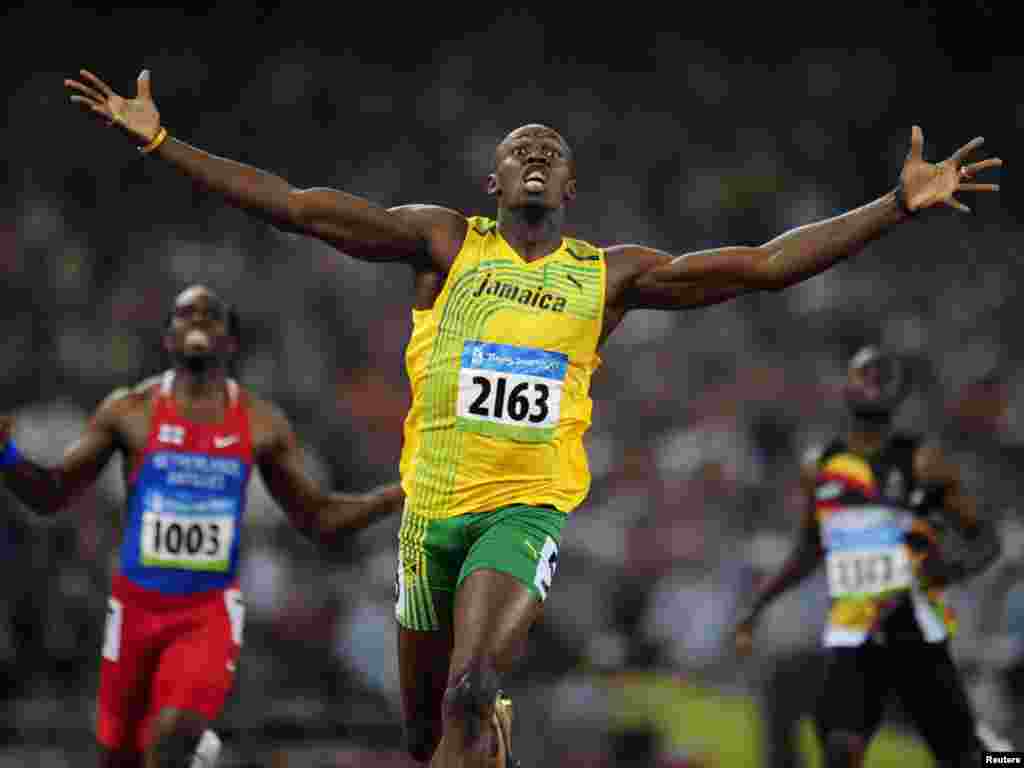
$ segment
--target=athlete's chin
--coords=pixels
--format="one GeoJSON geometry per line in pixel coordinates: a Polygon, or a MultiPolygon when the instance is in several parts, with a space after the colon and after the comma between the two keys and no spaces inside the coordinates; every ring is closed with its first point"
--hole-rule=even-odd
{"type": "Polygon", "coordinates": [[[519,201],[518,205],[514,206],[529,215],[545,214],[560,208],[559,201],[554,201],[539,193],[525,193],[519,201]]]}
{"type": "Polygon", "coordinates": [[[181,362],[184,367],[194,373],[202,373],[210,370],[218,366],[218,358],[214,354],[207,352],[185,352],[181,357],[181,362]]]}

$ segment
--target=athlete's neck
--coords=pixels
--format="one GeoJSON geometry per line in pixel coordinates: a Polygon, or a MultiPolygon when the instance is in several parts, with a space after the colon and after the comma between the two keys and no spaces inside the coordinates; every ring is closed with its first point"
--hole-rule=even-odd
{"type": "Polygon", "coordinates": [[[220,365],[197,371],[185,366],[175,367],[173,393],[178,402],[187,408],[198,406],[200,409],[226,401],[227,373],[220,365]]]}
{"type": "Polygon", "coordinates": [[[888,424],[883,425],[870,423],[855,418],[847,432],[846,441],[848,449],[857,454],[864,455],[874,454],[882,448],[889,436],[890,428],[888,424]]]}
{"type": "Polygon", "coordinates": [[[513,208],[498,208],[498,228],[502,236],[517,253],[526,261],[532,261],[548,255],[561,247],[565,218],[565,208],[550,209],[540,206],[524,206],[513,208]]]}

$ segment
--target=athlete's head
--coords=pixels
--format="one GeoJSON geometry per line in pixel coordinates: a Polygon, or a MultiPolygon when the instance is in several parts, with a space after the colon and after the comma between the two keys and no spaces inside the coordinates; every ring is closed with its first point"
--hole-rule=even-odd
{"type": "Polygon", "coordinates": [[[165,347],[176,366],[186,367],[195,372],[200,373],[215,367],[227,367],[239,348],[241,341],[240,321],[236,310],[221,299],[213,290],[201,285],[194,285],[187,288],[177,296],[167,321],[164,340],[165,347]]]}
{"type": "Polygon", "coordinates": [[[500,208],[528,207],[556,209],[575,199],[576,189],[575,166],[571,149],[563,137],[555,130],[539,124],[529,124],[516,129],[506,136],[496,149],[495,170],[488,178],[487,193],[496,196],[500,208]]]}
{"type": "Polygon", "coordinates": [[[893,412],[909,391],[909,379],[905,364],[899,357],[874,346],[865,346],[850,359],[844,390],[847,405],[856,417],[867,422],[885,424],[890,421],[893,412]]]}

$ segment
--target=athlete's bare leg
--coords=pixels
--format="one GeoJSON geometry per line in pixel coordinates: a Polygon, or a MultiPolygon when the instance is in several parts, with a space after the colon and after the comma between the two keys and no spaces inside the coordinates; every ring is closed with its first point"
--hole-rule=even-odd
{"type": "Polygon", "coordinates": [[[523,652],[530,627],[541,613],[542,605],[521,582],[508,574],[485,569],[475,571],[464,580],[455,597],[454,644],[447,686],[443,701],[443,737],[431,763],[431,768],[486,768],[495,747],[491,720],[501,678],[523,652]]]}
{"type": "Polygon", "coordinates": [[[418,631],[405,628],[398,625],[398,650],[401,693],[407,750],[414,760],[426,764],[431,758],[440,742],[442,733],[442,701],[446,689],[453,643],[453,634],[450,626],[437,631],[418,631]]]}
{"type": "Polygon", "coordinates": [[[145,768],[179,768],[190,765],[200,739],[209,726],[208,720],[202,715],[193,711],[165,708],[158,713],[153,726],[155,733],[150,746],[146,752],[145,768]]]}

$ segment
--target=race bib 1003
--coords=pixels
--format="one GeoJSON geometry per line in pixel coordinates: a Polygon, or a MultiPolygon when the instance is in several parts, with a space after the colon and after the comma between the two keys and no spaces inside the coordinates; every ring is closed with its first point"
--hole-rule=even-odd
{"type": "Polygon", "coordinates": [[[458,429],[521,442],[549,442],[559,421],[562,392],[568,366],[568,356],[563,353],[502,344],[467,341],[463,350],[459,378],[456,425],[458,429]]]}
{"type": "Polygon", "coordinates": [[[140,535],[140,561],[144,566],[215,572],[228,572],[230,561],[235,532],[234,500],[214,499],[187,502],[154,493],[148,496],[142,516],[142,527],[140,535]]]}

